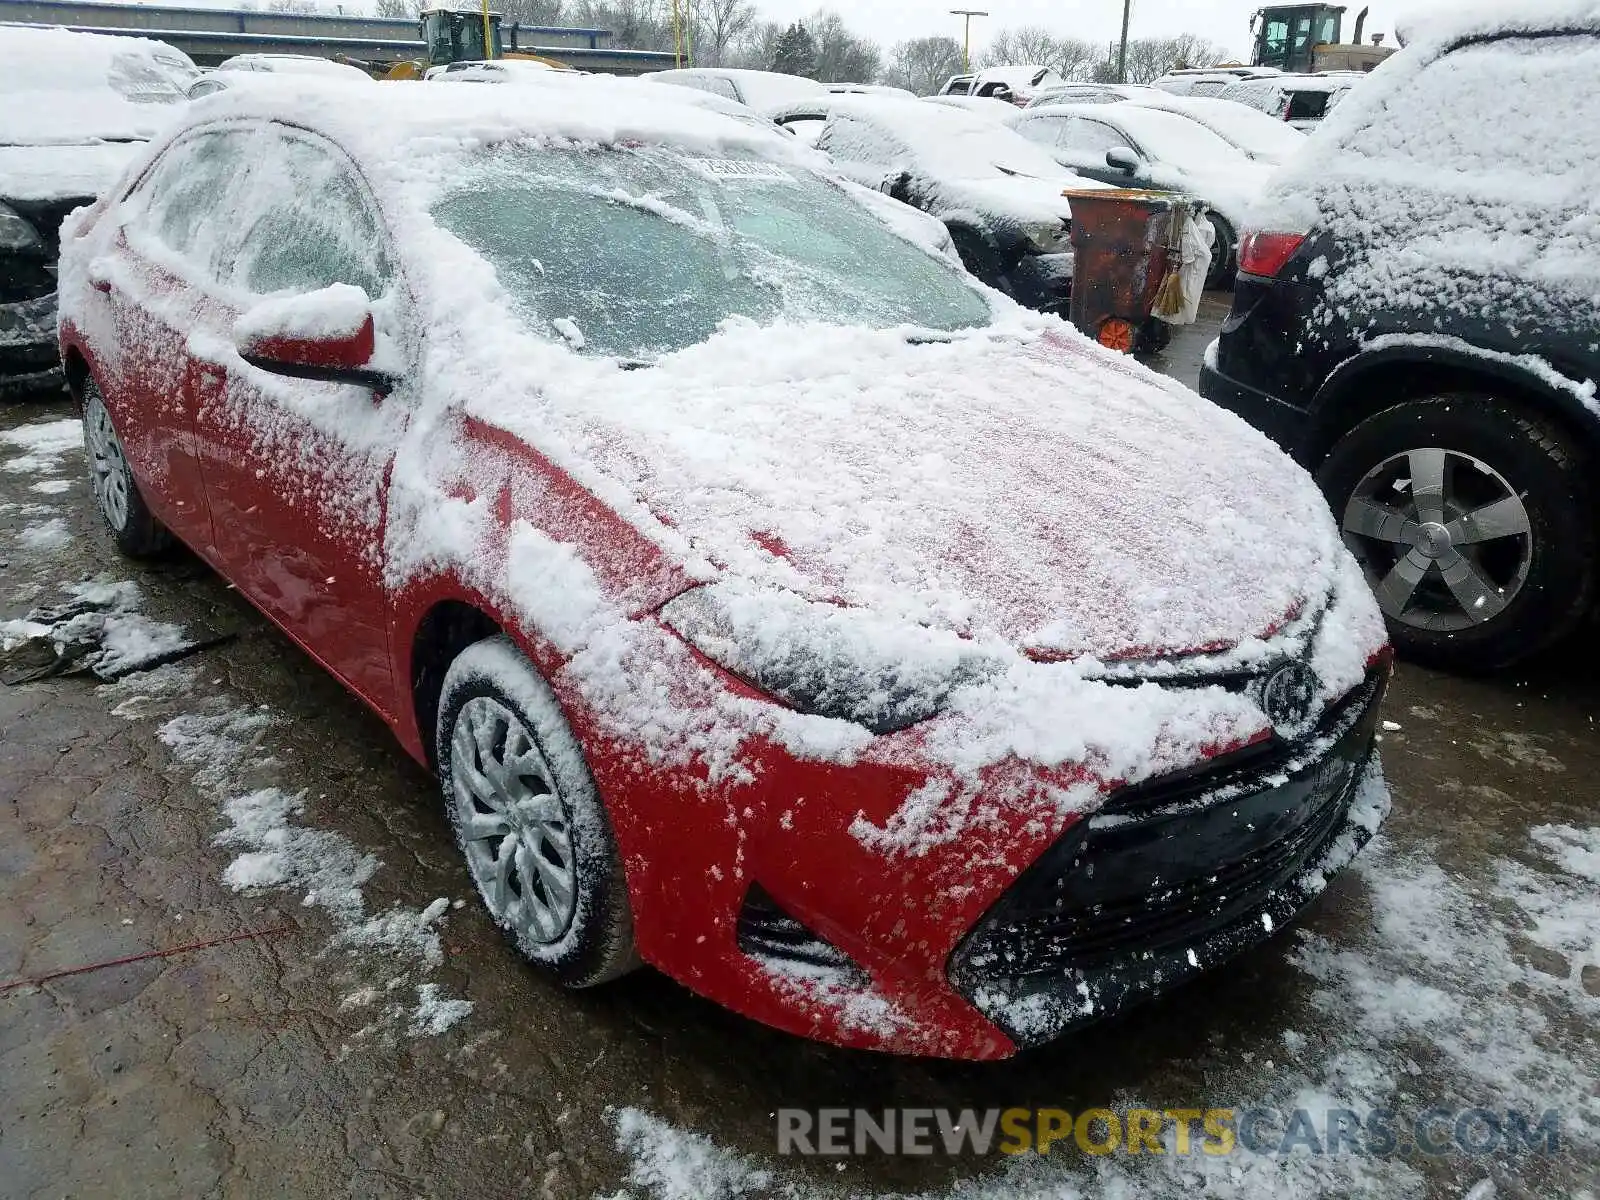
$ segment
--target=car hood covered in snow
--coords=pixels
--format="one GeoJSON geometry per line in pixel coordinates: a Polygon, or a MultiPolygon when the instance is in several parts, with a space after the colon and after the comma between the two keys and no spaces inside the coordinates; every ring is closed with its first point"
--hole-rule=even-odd
{"type": "Polygon", "coordinates": [[[0,145],[0,199],[21,201],[88,200],[99,195],[114,182],[133,157],[142,151],[142,145],[135,143],[97,143],[80,145],[19,146],[0,145]]]}
{"type": "Polygon", "coordinates": [[[479,416],[505,426],[602,492],[638,500],[630,520],[658,521],[684,540],[703,569],[979,639],[1000,638],[1037,656],[1118,658],[1224,647],[1271,630],[1330,588],[1338,541],[1310,479],[1260,434],[1189,392],[1102,352],[1050,320],[1026,318],[1007,328],[918,345],[893,332],[818,327],[764,330],[731,323],[708,342],[667,357],[654,368],[623,373],[597,363],[570,373],[558,396],[526,405],[486,404],[479,416]]]}

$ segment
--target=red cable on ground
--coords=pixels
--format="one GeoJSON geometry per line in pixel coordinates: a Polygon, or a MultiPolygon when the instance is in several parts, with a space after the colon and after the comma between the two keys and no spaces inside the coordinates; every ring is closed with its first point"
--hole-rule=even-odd
{"type": "Polygon", "coordinates": [[[0,985],[0,993],[27,986],[37,986],[56,979],[147,960],[164,958],[215,946],[256,938],[270,936],[291,931],[294,926],[284,925],[263,930],[251,931],[210,939],[57,971],[31,978],[13,980],[0,985]]]}

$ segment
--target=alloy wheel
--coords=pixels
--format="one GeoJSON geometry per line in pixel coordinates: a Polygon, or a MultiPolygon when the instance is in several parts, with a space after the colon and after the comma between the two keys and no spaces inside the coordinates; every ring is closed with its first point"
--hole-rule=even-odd
{"type": "Polygon", "coordinates": [[[97,394],[90,394],[85,403],[85,427],[91,474],[91,484],[97,504],[105,519],[114,531],[120,532],[127,526],[129,514],[129,471],[123,449],[103,402],[97,394]]]}
{"type": "Polygon", "coordinates": [[[1341,521],[1346,543],[1360,560],[1385,615],[1400,624],[1436,632],[1454,632],[1478,626],[1499,616],[1523,588],[1533,561],[1533,534],[1528,510],[1518,492],[1491,466],[1468,454],[1436,447],[1422,447],[1391,456],[1366,473],[1345,504],[1341,521]]]}
{"type": "Polygon", "coordinates": [[[457,718],[452,735],[451,769],[456,821],[471,873],[494,918],[528,945],[549,945],[559,941],[572,925],[579,882],[568,814],[544,755],[519,717],[493,698],[480,696],[467,701],[457,718]]]}

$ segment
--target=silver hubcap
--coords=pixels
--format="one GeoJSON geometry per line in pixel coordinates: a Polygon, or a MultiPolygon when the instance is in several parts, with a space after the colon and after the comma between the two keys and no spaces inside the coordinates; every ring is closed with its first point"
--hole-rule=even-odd
{"type": "Polygon", "coordinates": [[[91,482],[96,501],[105,519],[115,531],[121,531],[127,524],[129,501],[129,473],[124,454],[108,413],[98,395],[92,395],[87,400],[85,410],[85,426],[91,473],[91,482]]]}
{"type": "Polygon", "coordinates": [[[519,717],[494,699],[479,696],[464,704],[452,734],[452,782],[457,818],[470,871],[494,918],[528,944],[545,945],[558,941],[570,927],[576,904],[577,883],[568,816],[547,762],[519,717]]]}
{"type": "Polygon", "coordinates": [[[1402,624],[1427,630],[1453,633],[1496,618],[1522,589],[1532,562],[1533,546],[1530,518],[1522,499],[1503,476],[1482,461],[1460,452],[1429,447],[1394,455],[1366,474],[1346,504],[1342,524],[1346,543],[1361,561],[1386,616],[1402,624]]]}

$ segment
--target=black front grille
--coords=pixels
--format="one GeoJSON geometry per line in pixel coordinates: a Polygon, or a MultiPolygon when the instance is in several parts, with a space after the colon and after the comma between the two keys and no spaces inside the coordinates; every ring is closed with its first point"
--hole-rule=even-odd
{"type": "Polygon", "coordinates": [[[768,892],[758,884],[753,884],[747,893],[738,917],[736,936],[740,951],[758,958],[832,968],[854,974],[860,970],[847,955],[812,931],[803,923],[783,910],[768,892]]]}
{"type": "Polygon", "coordinates": [[[1023,876],[974,930],[952,964],[969,989],[981,979],[1025,980],[1032,977],[1094,971],[1112,964],[1185,950],[1259,917],[1266,901],[1311,866],[1343,824],[1353,791],[1369,755],[1385,673],[1380,669],[1330,711],[1296,744],[1272,739],[1189,770],[1131,787],[1112,797],[1099,813],[1075,826],[1023,876]]]}

